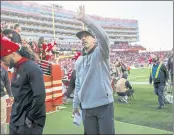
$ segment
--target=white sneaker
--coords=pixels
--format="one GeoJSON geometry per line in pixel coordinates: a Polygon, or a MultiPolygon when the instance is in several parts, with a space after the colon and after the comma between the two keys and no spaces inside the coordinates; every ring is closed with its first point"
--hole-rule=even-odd
{"type": "Polygon", "coordinates": [[[128,98],[128,96],[125,96],[126,101],[128,98]]]}
{"type": "Polygon", "coordinates": [[[123,102],[123,100],[121,96],[119,96],[118,99],[120,102],[123,102]]]}
{"type": "Polygon", "coordinates": [[[125,98],[125,97],[120,96],[120,100],[125,103],[129,103],[128,102],[125,98]]]}

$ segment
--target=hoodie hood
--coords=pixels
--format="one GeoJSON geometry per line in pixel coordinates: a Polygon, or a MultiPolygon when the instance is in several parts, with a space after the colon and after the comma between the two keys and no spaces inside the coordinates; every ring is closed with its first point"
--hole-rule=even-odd
{"type": "Polygon", "coordinates": [[[97,46],[96,44],[89,52],[86,52],[84,48],[83,48],[82,52],[82,56],[85,56],[90,54],[94,52],[94,51],[97,46]]]}
{"type": "MultiPolygon", "coordinates": [[[[84,48],[83,48],[82,52],[82,56],[87,56],[87,65],[89,61],[88,60],[88,55],[94,52],[94,51],[97,46],[96,44],[89,52],[86,52],[84,48]]],[[[83,59],[83,68],[84,66],[84,57],[83,59]]]]}

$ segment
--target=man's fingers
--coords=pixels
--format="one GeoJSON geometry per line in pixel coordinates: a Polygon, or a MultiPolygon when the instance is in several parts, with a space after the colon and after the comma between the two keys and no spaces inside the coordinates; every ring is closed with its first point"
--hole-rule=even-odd
{"type": "Polygon", "coordinates": [[[73,115],[75,115],[75,113],[77,112],[73,111],[73,115]]]}
{"type": "Polygon", "coordinates": [[[81,113],[77,112],[72,113],[75,115],[76,114],[80,116],[80,114],[81,113]]]}
{"type": "Polygon", "coordinates": [[[76,114],[80,116],[79,110],[74,110],[73,112],[74,116],[76,114]]]}
{"type": "Polygon", "coordinates": [[[81,4],[79,8],[81,12],[82,9],[82,5],[81,4]]]}

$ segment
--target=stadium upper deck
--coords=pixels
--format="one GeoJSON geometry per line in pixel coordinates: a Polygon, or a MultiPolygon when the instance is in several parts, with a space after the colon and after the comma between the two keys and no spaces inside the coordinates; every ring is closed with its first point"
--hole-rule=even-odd
{"type": "MultiPolygon", "coordinates": [[[[52,6],[49,6],[39,5],[36,3],[30,3],[22,1],[1,1],[1,20],[13,23],[20,23],[22,28],[21,36],[25,36],[28,38],[34,38],[42,36],[49,38],[53,38],[53,31],[52,10],[52,6]]],[[[96,16],[90,16],[105,29],[109,36],[112,44],[115,44],[121,42],[126,42],[128,43],[135,42],[139,41],[138,21],[136,20],[121,19],[107,18],[96,16]]],[[[61,6],[56,6],[58,5],[54,6],[55,28],[55,32],[56,38],[58,38],[64,40],[78,40],[75,36],[75,34],[83,28],[83,24],[79,21],[75,20],[72,18],[75,13],[75,12],[63,9],[63,7],[61,6]]]]}

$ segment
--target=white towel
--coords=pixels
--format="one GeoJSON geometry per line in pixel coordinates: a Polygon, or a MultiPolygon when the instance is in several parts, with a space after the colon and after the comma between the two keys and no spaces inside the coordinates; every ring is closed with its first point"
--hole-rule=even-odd
{"type": "Polygon", "coordinates": [[[79,110],[80,116],[77,114],[74,115],[73,124],[78,125],[76,126],[80,126],[82,121],[82,112],[83,111],[79,110]]]}

